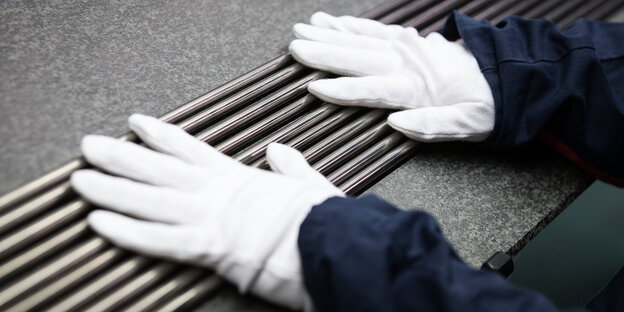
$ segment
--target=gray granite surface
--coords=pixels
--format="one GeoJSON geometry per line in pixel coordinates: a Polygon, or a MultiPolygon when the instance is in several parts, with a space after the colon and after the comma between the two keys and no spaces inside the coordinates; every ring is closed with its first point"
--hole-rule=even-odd
{"type": "MultiPolygon", "coordinates": [[[[294,23],[306,20],[314,11],[323,10],[335,14],[360,14],[383,0],[349,1],[316,0],[210,1],[0,1],[0,193],[4,193],[50,170],[77,155],[79,139],[90,132],[116,136],[127,131],[126,117],[135,112],[159,116],[283,53],[292,36],[290,28],[294,23]]],[[[590,184],[591,179],[560,157],[538,145],[510,154],[495,155],[468,144],[433,144],[423,146],[411,160],[368,190],[406,209],[424,209],[438,218],[445,233],[461,255],[472,265],[477,266],[497,250],[514,252],[590,184]]],[[[200,309],[207,311],[270,311],[278,309],[251,297],[240,298],[232,287],[226,287],[211,301],[200,309]]]]}
{"type": "Polygon", "coordinates": [[[126,120],[131,113],[137,112],[159,116],[284,53],[293,37],[291,29],[294,23],[307,21],[312,13],[322,10],[336,14],[361,14],[384,0],[314,1],[293,0],[233,1],[56,1],[0,1],[0,195],[47,172],[79,154],[79,139],[89,133],[120,135],[127,131],[126,120]]]}

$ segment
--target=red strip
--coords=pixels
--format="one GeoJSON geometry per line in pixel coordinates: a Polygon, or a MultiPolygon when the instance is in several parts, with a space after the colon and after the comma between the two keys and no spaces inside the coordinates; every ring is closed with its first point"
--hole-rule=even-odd
{"type": "Polygon", "coordinates": [[[624,188],[624,180],[619,178],[613,177],[590,165],[584,161],[572,150],[566,145],[560,141],[553,135],[548,131],[543,129],[538,133],[538,137],[543,141],[565,157],[569,159],[583,170],[588,173],[592,176],[596,178],[611,184],[619,187],[624,188]]]}

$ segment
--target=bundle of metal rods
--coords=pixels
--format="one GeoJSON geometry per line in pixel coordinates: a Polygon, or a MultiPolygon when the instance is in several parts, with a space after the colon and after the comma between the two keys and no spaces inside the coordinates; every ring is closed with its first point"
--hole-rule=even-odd
{"type": "MultiPolygon", "coordinates": [[[[68,183],[69,175],[75,170],[87,166],[82,159],[76,159],[0,198],[0,310],[20,311],[46,309],[61,311],[85,310],[98,311],[125,310],[129,311],[186,309],[209,299],[223,282],[208,270],[156,260],[127,252],[112,246],[89,230],[84,217],[92,209],[72,191],[68,183]]],[[[269,142],[281,142],[301,150],[312,165],[348,194],[357,194],[407,159],[419,144],[390,129],[385,121],[388,112],[383,110],[341,107],[322,102],[307,93],[306,84],[329,74],[304,68],[288,55],[283,55],[161,117],[165,121],[179,125],[192,134],[245,164],[267,168],[263,153],[269,142]]],[[[417,27],[423,35],[441,29],[447,15],[454,9],[474,17],[497,22],[509,15],[550,18],[563,28],[579,17],[602,20],[623,4],[620,0],[586,1],[547,0],[503,1],[478,0],[412,1],[401,0],[383,4],[362,16],[385,22],[417,27]]],[[[130,132],[119,139],[124,140],[137,140],[130,132]]]]}

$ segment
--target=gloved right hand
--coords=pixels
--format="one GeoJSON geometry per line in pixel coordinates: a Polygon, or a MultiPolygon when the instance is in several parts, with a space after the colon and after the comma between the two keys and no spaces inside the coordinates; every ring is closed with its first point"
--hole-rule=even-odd
{"type": "Polygon", "coordinates": [[[297,241],[300,225],[312,207],[334,196],[345,196],[342,192],[307,164],[301,153],[287,146],[273,143],[267,147],[267,158],[274,172],[248,167],[224,155],[175,126],[147,116],[133,115],[129,120],[130,128],[154,151],[138,145],[102,136],[86,136],[82,142],[82,153],[90,163],[116,176],[92,170],[75,171],[71,178],[72,187],[89,201],[114,211],[96,210],[89,215],[88,222],[93,229],[116,245],[142,253],[211,268],[237,286],[241,292],[250,292],[275,303],[294,309],[309,309],[311,305],[304,287],[297,241]]]}
{"type": "Polygon", "coordinates": [[[389,115],[388,124],[412,139],[423,141],[442,141],[461,140],[477,142],[485,140],[494,128],[494,102],[490,86],[481,72],[475,58],[462,41],[450,42],[438,33],[432,33],[425,37],[420,36],[416,29],[393,25],[385,25],[377,21],[349,16],[336,17],[319,11],[311,17],[311,24],[295,24],[294,34],[299,38],[290,44],[290,51],[296,60],[307,66],[350,77],[314,81],[308,85],[308,91],[325,101],[341,105],[374,107],[403,110],[389,115]]]}

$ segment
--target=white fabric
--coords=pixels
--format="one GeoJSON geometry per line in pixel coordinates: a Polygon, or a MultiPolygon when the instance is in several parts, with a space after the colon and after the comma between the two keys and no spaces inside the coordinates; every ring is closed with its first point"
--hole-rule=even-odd
{"type": "Polygon", "coordinates": [[[345,195],[311,168],[300,153],[286,146],[271,143],[266,154],[273,168],[279,168],[279,174],[245,166],[220,153],[208,145],[197,140],[176,126],[164,123],[152,117],[134,115],[129,118],[129,125],[145,143],[159,152],[135,144],[101,136],[85,136],[82,142],[82,152],[90,163],[118,176],[113,176],[92,170],[79,170],[70,177],[73,187],[89,201],[114,211],[96,210],[87,217],[92,228],[115,244],[134,251],[211,268],[238,286],[241,292],[251,292],[270,301],[293,309],[310,308],[303,284],[297,242],[299,226],[313,205],[318,204],[330,197],[345,195]]]}
{"type": "Polygon", "coordinates": [[[462,41],[449,42],[438,33],[432,33],[425,37],[420,36],[416,29],[393,25],[386,25],[376,21],[348,16],[336,17],[319,11],[312,16],[310,24],[296,24],[293,30],[298,39],[291,42],[290,51],[296,60],[307,66],[350,77],[319,80],[309,84],[308,91],[325,101],[341,105],[374,107],[401,110],[390,115],[388,124],[412,139],[423,141],[448,141],[453,140],[484,141],[494,128],[494,102],[490,87],[478,66],[477,61],[462,41]]]}

